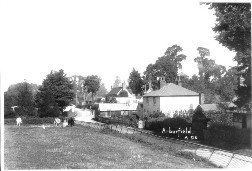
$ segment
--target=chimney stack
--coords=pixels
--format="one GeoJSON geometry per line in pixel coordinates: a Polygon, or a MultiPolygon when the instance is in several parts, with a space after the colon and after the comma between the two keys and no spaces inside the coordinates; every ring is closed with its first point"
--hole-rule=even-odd
{"type": "Polygon", "coordinates": [[[152,91],[152,88],[151,79],[148,84],[149,84],[149,88],[147,92],[145,93],[148,93],[152,91]]]}
{"type": "Polygon", "coordinates": [[[180,78],[180,76],[178,76],[178,85],[182,87],[182,82],[180,78]]]}
{"type": "Polygon", "coordinates": [[[125,91],[126,91],[126,83],[124,83],[126,82],[122,83],[122,90],[125,91]]]}
{"type": "Polygon", "coordinates": [[[160,77],[160,89],[166,85],[165,77],[160,77]]]}

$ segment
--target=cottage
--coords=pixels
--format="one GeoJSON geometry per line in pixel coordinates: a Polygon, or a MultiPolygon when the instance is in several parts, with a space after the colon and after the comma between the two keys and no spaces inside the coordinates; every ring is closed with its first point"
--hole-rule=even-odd
{"type": "Polygon", "coordinates": [[[168,83],[167,85],[163,76],[160,81],[160,89],[158,90],[152,91],[148,93],[143,96],[143,109],[145,114],[154,112],[159,111],[163,112],[166,115],[172,117],[175,111],[187,111],[190,109],[195,109],[200,103],[200,94],[182,87],[180,83],[177,85],[173,83],[168,83]]]}
{"type": "Polygon", "coordinates": [[[133,93],[131,89],[127,88],[126,87],[126,83],[123,83],[121,87],[117,87],[111,88],[111,91],[106,95],[113,95],[117,96],[115,97],[117,101],[117,103],[138,103],[138,100],[133,93]],[[128,95],[128,97],[120,97],[120,93],[123,91],[126,91],[128,95]]]}

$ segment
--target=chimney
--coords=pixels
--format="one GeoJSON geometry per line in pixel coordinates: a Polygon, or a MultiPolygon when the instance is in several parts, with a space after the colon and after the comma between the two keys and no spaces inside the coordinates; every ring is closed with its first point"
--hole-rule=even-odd
{"type": "Polygon", "coordinates": [[[204,94],[203,93],[199,93],[199,104],[202,105],[204,104],[204,94]]]}
{"type": "Polygon", "coordinates": [[[125,92],[126,88],[126,83],[124,83],[126,82],[122,83],[122,90],[124,90],[125,92]]]}
{"type": "Polygon", "coordinates": [[[180,76],[178,76],[178,85],[182,87],[182,82],[180,76]]]}
{"type": "Polygon", "coordinates": [[[166,85],[165,77],[160,77],[160,89],[166,85]]]}
{"type": "Polygon", "coordinates": [[[148,93],[152,91],[151,79],[148,84],[149,84],[149,88],[147,92],[145,93],[148,93]]]}

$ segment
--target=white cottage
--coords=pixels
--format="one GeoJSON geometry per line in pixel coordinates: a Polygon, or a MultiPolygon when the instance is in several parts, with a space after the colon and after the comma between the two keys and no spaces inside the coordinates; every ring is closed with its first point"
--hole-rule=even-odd
{"type": "MultiPolygon", "coordinates": [[[[148,93],[143,96],[143,105],[144,113],[151,113],[156,111],[160,111],[169,116],[172,117],[175,111],[187,111],[190,109],[195,109],[200,103],[200,94],[193,91],[187,89],[183,87],[179,84],[180,85],[177,85],[173,83],[169,83],[167,84],[163,82],[160,83],[161,87],[159,90],[152,91],[148,93]]],[[[165,80],[160,80],[163,81],[165,80]]]]}

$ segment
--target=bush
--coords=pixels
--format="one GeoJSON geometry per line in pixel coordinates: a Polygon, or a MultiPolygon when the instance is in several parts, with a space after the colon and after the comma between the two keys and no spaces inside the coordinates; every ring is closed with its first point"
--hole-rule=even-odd
{"type": "Polygon", "coordinates": [[[206,116],[207,117],[211,119],[209,123],[210,124],[218,123],[219,124],[227,125],[232,126],[233,124],[233,114],[231,113],[221,111],[223,112],[210,111],[206,111],[208,112],[204,112],[206,116]]]}
{"type": "MultiPolygon", "coordinates": [[[[52,117],[45,118],[31,117],[21,117],[22,119],[22,124],[31,124],[35,125],[48,124],[53,124],[54,122],[54,118],[52,117]]],[[[11,125],[16,125],[16,118],[11,118],[13,119],[6,119],[4,120],[4,124],[11,125]]]]}
{"type": "Polygon", "coordinates": [[[187,128],[193,126],[184,119],[179,117],[175,117],[177,118],[168,118],[164,119],[163,123],[163,127],[167,130],[169,129],[169,126],[171,130],[178,130],[179,128],[181,129],[185,129],[187,126],[187,128]]]}
{"type": "Polygon", "coordinates": [[[119,97],[128,97],[128,92],[124,90],[123,90],[119,93],[119,97]]]}
{"type": "Polygon", "coordinates": [[[211,125],[206,132],[206,134],[204,144],[205,144],[219,148],[222,148],[228,150],[232,150],[242,148],[250,148],[251,138],[251,130],[249,129],[240,129],[233,126],[231,126],[223,125],[219,123],[215,123],[211,125]]]}
{"type": "Polygon", "coordinates": [[[173,115],[174,118],[178,117],[184,119],[189,123],[192,123],[192,119],[194,112],[194,110],[192,109],[187,110],[189,111],[175,111],[175,113],[173,115]]]}
{"type": "Polygon", "coordinates": [[[163,128],[163,122],[165,118],[164,117],[161,117],[157,118],[148,118],[146,121],[145,125],[145,129],[150,130],[156,132],[161,132],[163,128]]]}

